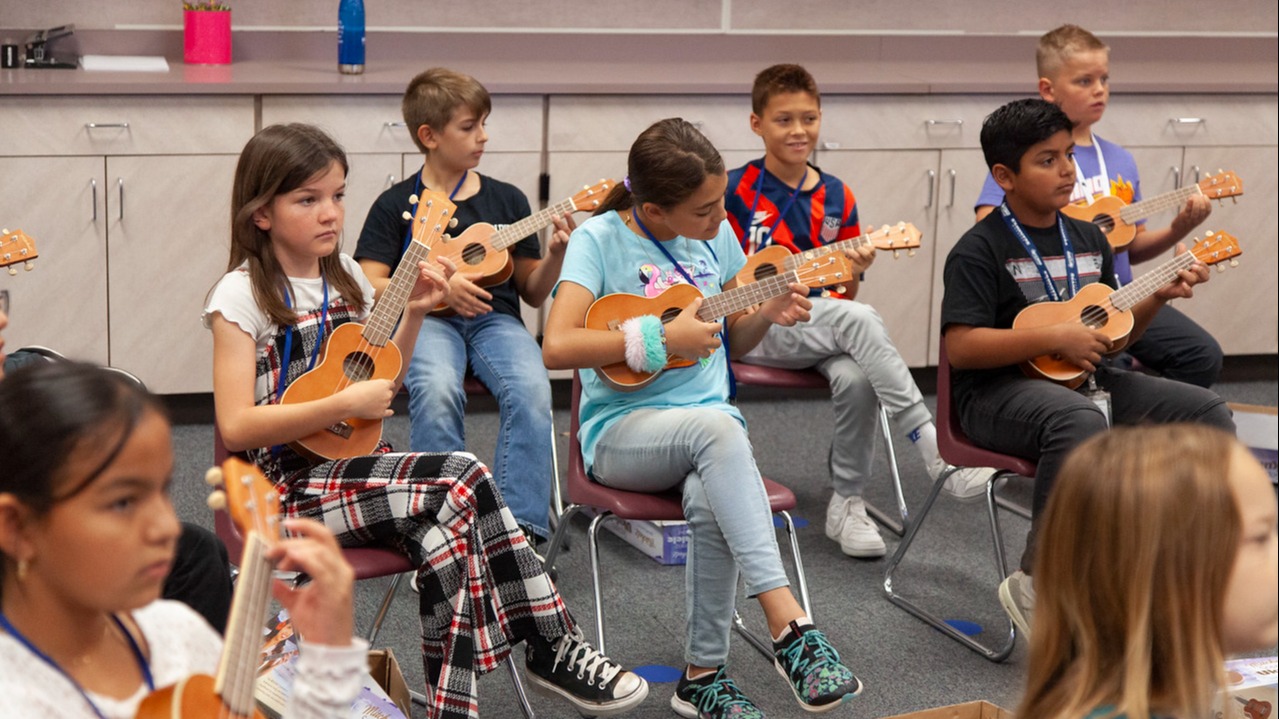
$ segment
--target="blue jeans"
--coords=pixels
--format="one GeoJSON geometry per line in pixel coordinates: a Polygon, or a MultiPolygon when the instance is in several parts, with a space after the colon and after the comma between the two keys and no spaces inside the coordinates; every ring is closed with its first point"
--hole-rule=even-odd
{"type": "Polygon", "coordinates": [[[751,597],[789,584],[779,556],[769,503],[744,427],[735,418],[717,409],[695,407],[670,409],[637,409],[614,423],[595,444],[592,473],[597,482],[610,487],[641,492],[661,492],[682,484],[683,510],[691,531],[686,569],[687,663],[710,668],[726,663],[739,572],[744,577],[746,594],[751,597]]]}
{"type": "Polygon", "coordinates": [[[462,383],[468,367],[496,398],[500,412],[500,423],[492,471],[497,485],[518,523],[530,526],[539,536],[547,537],[552,476],[552,433],[550,384],[539,346],[519,319],[502,313],[493,312],[474,318],[428,316],[423,323],[405,381],[409,393],[411,450],[415,452],[443,452],[466,451],[464,421],[466,398],[462,383]]]}

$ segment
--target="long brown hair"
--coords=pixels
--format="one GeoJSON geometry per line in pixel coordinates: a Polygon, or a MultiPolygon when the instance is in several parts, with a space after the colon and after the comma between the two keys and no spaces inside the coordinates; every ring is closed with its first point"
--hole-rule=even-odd
{"type": "Polygon", "coordinates": [[[1154,713],[1188,719],[1208,716],[1213,693],[1224,684],[1222,634],[1225,595],[1241,530],[1241,518],[1227,477],[1236,441],[1226,433],[1200,425],[1163,425],[1156,427],[1120,428],[1088,440],[1071,454],[1060,471],[1042,521],[1035,575],[1036,602],[1027,689],[1017,716],[1044,719],[1076,719],[1104,706],[1131,719],[1147,719],[1154,713]]]}
{"type": "Polygon", "coordinates": [[[627,183],[616,185],[594,214],[627,209],[642,203],[652,203],[665,209],[675,206],[689,197],[699,188],[708,176],[722,174],[725,170],[723,159],[707,138],[690,123],[680,118],[668,118],[655,123],[641,133],[634,142],[629,150],[627,183]]]}
{"type": "MultiPolygon", "coordinates": [[[[287,279],[273,251],[270,235],[255,224],[253,214],[270,203],[275,197],[295,190],[337,161],[346,175],[349,168],[345,153],[337,143],[320,129],[310,125],[296,124],[268,126],[250,139],[240,155],[233,184],[231,224],[231,248],[227,271],[231,271],[243,264],[247,264],[255,301],[275,324],[284,325],[296,324],[297,314],[286,305],[284,293],[287,279]]],[[[331,254],[320,259],[321,272],[347,303],[360,310],[364,309],[364,298],[358,282],[340,265],[340,244],[331,254]]]]}

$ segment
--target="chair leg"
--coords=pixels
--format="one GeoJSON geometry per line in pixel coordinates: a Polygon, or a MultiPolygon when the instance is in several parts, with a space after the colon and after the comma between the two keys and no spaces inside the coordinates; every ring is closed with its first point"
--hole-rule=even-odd
{"type": "Polygon", "coordinates": [[[565,508],[558,524],[548,544],[544,557],[544,565],[548,573],[554,568],[555,562],[562,547],[567,547],[567,533],[571,525],[572,517],[586,507],[578,504],[571,504],[565,508]]]}
{"type": "MultiPolygon", "coordinates": [[[[942,619],[895,592],[893,584],[893,573],[911,546],[938,496],[945,481],[956,468],[950,468],[938,477],[914,520],[907,524],[907,531],[893,556],[887,561],[883,583],[884,592],[890,601],[966,647],[993,662],[1001,662],[1012,653],[1016,637],[1015,626],[1008,620],[1006,640],[998,646],[987,646],[960,632],[942,619]]],[[[987,513],[992,533],[996,570],[1002,581],[1007,575],[1002,538],[1000,534],[994,491],[994,482],[1005,473],[999,472],[987,484],[987,513]]]]}
{"type": "Polygon", "coordinates": [[[506,661],[514,691],[519,702],[522,713],[525,719],[535,719],[535,712],[529,703],[526,691],[516,663],[514,652],[513,651],[506,661]]]}
{"type": "MultiPolygon", "coordinates": [[[[783,519],[784,525],[789,538],[796,575],[796,584],[799,594],[800,603],[809,619],[813,619],[813,615],[807,583],[797,537],[792,519],[788,512],[784,511],[774,513],[783,519]]],[[[771,636],[767,642],[755,632],[747,628],[739,612],[735,610],[733,618],[733,628],[769,661],[773,661],[774,657],[771,636]]]]}
{"type": "Polygon", "coordinates": [[[906,504],[892,434],[892,428],[886,408],[881,404],[879,408],[879,418],[891,477],[898,509],[899,518],[894,518],[868,502],[865,503],[868,514],[876,521],[900,537],[904,535],[905,527],[909,521],[908,508],[906,504]]]}
{"type": "Polygon", "coordinates": [[[600,514],[593,518],[588,528],[588,538],[596,619],[596,647],[601,654],[607,656],[605,648],[605,623],[604,618],[598,537],[599,531],[605,520],[614,517],[610,512],[600,514]]]}
{"type": "Polygon", "coordinates": [[[370,646],[374,646],[376,639],[398,589],[399,584],[406,573],[400,573],[391,577],[390,584],[376,613],[371,621],[367,635],[367,640],[370,646]]]}
{"type": "Polygon", "coordinates": [[[1016,475],[1003,475],[1000,482],[997,485],[992,482],[992,489],[996,491],[995,500],[999,507],[1006,509],[1019,516],[1029,521],[1032,517],[1030,509],[1021,504],[1012,501],[1000,495],[997,490],[1006,484],[1011,477],[1016,475]]]}

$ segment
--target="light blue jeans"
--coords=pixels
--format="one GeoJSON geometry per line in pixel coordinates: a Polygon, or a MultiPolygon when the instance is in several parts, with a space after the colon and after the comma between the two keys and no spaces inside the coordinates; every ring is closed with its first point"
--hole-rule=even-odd
{"type": "Polygon", "coordinates": [[[640,492],[661,492],[683,483],[683,511],[691,529],[686,570],[687,662],[693,665],[711,667],[726,663],[739,573],[744,578],[747,597],[789,585],[779,554],[769,504],[745,428],[734,418],[719,409],[696,407],[668,409],[637,409],[616,422],[596,441],[592,476],[606,486],[640,492]]]}
{"type": "Polygon", "coordinates": [[[872,469],[879,403],[883,404],[902,432],[908,433],[933,419],[905,362],[893,344],[882,319],[874,308],[864,303],[834,298],[814,298],[810,321],[789,327],[773,325],[759,344],[743,357],[742,362],[786,369],[816,368],[831,384],[834,413],[834,437],[830,460],[833,489],[842,497],[861,496],[872,469]]]}
{"type": "Polygon", "coordinates": [[[530,526],[539,536],[547,537],[552,475],[551,389],[539,346],[519,319],[502,313],[493,312],[474,318],[427,316],[423,323],[405,381],[409,393],[411,450],[418,452],[466,451],[464,417],[467,398],[462,385],[467,366],[495,397],[501,414],[492,472],[497,485],[518,523],[530,526]]]}

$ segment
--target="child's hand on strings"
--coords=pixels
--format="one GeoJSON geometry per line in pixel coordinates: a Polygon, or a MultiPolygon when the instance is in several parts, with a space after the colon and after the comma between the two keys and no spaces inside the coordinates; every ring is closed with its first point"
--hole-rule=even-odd
{"type": "Polygon", "coordinates": [[[704,322],[696,315],[702,304],[704,298],[698,297],[670,322],[666,324],[667,349],[671,353],[687,359],[694,360],[711,356],[721,345],[718,335],[722,328],[719,322],[704,322]]]}

